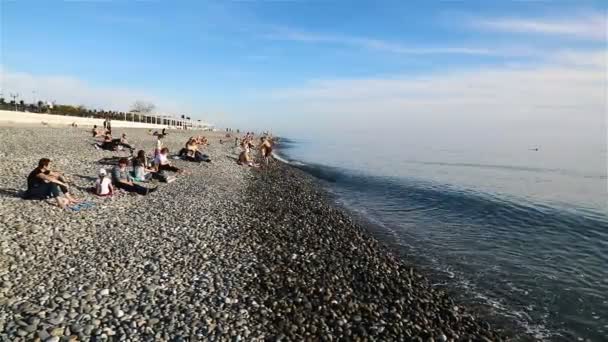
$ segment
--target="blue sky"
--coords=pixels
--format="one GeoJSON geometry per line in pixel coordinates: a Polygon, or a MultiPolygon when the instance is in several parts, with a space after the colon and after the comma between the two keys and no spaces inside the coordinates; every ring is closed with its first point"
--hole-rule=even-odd
{"type": "MultiPolygon", "coordinates": [[[[155,102],[161,111],[172,113],[184,112],[221,125],[237,125],[291,130],[313,119],[333,127],[347,118],[365,128],[367,123],[365,116],[393,118],[397,115],[417,115],[420,111],[402,99],[441,98],[434,90],[445,84],[453,84],[445,100],[471,98],[477,109],[484,82],[481,76],[503,77],[516,83],[539,77],[557,78],[567,87],[575,79],[590,87],[596,97],[581,99],[596,111],[602,108],[597,93],[605,83],[593,76],[606,70],[606,3],[599,1],[490,2],[484,1],[441,2],[437,1],[259,1],[237,2],[202,1],[1,1],[1,16],[3,93],[15,89],[29,96],[46,97],[96,108],[104,105],[125,111],[133,101],[143,98],[155,102]],[[476,90],[475,82],[479,82],[481,89],[462,94],[463,84],[476,90]],[[420,90],[420,79],[431,84],[420,90]]],[[[571,93],[570,89],[553,89],[541,82],[532,89],[546,95],[571,93]]],[[[493,106],[516,102],[500,95],[493,106]]]]}

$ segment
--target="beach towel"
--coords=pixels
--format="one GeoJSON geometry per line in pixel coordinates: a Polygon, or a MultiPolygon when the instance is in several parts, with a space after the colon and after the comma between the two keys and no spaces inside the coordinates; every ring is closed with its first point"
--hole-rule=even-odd
{"type": "Polygon", "coordinates": [[[67,209],[72,211],[77,212],[81,210],[90,208],[94,207],[94,202],[84,201],[68,207],[67,209]]]}

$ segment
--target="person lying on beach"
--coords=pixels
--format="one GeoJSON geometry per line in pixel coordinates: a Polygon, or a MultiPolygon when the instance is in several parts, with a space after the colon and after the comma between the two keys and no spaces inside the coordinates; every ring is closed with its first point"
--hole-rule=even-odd
{"type": "Polygon", "coordinates": [[[118,165],[113,168],[112,173],[112,179],[113,183],[117,188],[122,189],[128,192],[135,193],[142,195],[146,195],[156,190],[156,188],[149,189],[138,184],[134,183],[132,178],[127,170],[128,160],[125,158],[121,158],[118,163],[118,165]]]}
{"type": "Polygon", "coordinates": [[[96,181],[94,191],[97,196],[110,196],[113,194],[114,190],[111,179],[107,175],[107,170],[101,168],[98,173],[99,178],[96,181]]]}
{"type": "Polygon", "coordinates": [[[168,159],[168,155],[169,151],[168,148],[164,147],[160,151],[156,156],[154,162],[157,171],[170,171],[178,173],[184,172],[180,169],[176,167],[171,165],[170,161],[168,159]]]}
{"type": "Polygon", "coordinates": [[[24,197],[25,199],[40,200],[51,198],[56,198],[58,207],[65,208],[69,205],[80,202],[69,193],[68,185],[66,180],[61,173],[51,171],[49,167],[51,161],[47,158],[41,158],[37,167],[28,175],[27,180],[28,186],[24,197]],[[64,196],[61,197],[62,192],[64,196]]]}
{"type": "Polygon", "coordinates": [[[147,157],[144,150],[139,150],[137,156],[132,159],[133,169],[133,176],[136,180],[141,181],[148,181],[152,177],[156,170],[150,167],[147,157]]]}

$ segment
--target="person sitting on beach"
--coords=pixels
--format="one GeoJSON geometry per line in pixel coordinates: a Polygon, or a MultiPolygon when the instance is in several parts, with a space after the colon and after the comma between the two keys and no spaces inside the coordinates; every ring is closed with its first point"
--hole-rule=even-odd
{"type": "Polygon", "coordinates": [[[104,136],[105,133],[103,129],[98,128],[97,125],[94,125],[92,130],[93,138],[95,138],[99,137],[104,136]]]}
{"type": "Polygon", "coordinates": [[[139,181],[148,181],[153,175],[157,171],[150,167],[150,166],[144,150],[139,150],[137,156],[132,159],[133,169],[133,178],[139,181]]]}
{"type": "Polygon", "coordinates": [[[103,167],[98,173],[99,178],[96,181],[94,191],[97,196],[110,196],[113,194],[114,190],[111,179],[107,176],[107,172],[103,167]]]}
{"type": "Polygon", "coordinates": [[[56,198],[58,207],[65,208],[69,205],[80,202],[69,193],[68,185],[66,180],[61,173],[51,171],[49,167],[51,161],[47,158],[40,159],[37,167],[28,175],[27,180],[28,187],[24,196],[25,199],[40,200],[51,198],[56,198]],[[63,192],[64,197],[60,197],[63,192]]]}
{"type": "Polygon", "coordinates": [[[118,163],[118,165],[113,168],[112,173],[112,179],[113,183],[117,188],[122,189],[128,192],[135,193],[142,195],[146,195],[151,192],[155,191],[158,188],[149,189],[138,184],[134,183],[132,178],[127,170],[128,160],[125,158],[121,158],[118,163]]]}
{"type": "Polygon", "coordinates": [[[127,137],[125,133],[123,133],[120,138],[114,139],[112,139],[112,143],[114,147],[114,149],[117,149],[119,145],[120,146],[127,148],[133,153],[134,149],[131,145],[128,144],[128,142],[127,137]]]}
{"type": "Polygon", "coordinates": [[[250,151],[248,147],[245,150],[240,153],[237,162],[240,165],[246,165],[252,167],[256,167],[259,165],[254,164],[253,160],[250,155],[250,151]]]}
{"type": "Polygon", "coordinates": [[[116,147],[113,141],[112,137],[110,133],[106,133],[104,137],[103,142],[94,144],[95,148],[110,151],[115,151],[116,147]]]}
{"type": "Polygon", "coordinates": [[[197,138],[193,137],[190,137],[188,141],[186,142],[185,147],[181,149],[178,155],[182,158],[189,161],[196,161],[195,158],[198,151],[198,142],[197,138]]]}
{"type": "Polygon", "coordinates": [[[168,159],[168,155],[169,151],[168,148],[164,147],[160,151],[156,156],[154,161],[155,165],[157,171],[170,171],[178,173],[184,172],[180,169],[176,167],[171,165],[170,161],[168,159]]]}

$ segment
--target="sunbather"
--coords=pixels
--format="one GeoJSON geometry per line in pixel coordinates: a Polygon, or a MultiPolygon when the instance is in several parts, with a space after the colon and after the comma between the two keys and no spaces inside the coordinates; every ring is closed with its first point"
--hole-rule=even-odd
{"type": "Polygon", "coordinates": [[[246,165],[252,167],[256,167],[259,165],[256,165],[250,155],[250,149],[246,146],[245,150],[240,153],[239,156],[237,163],[240,165],[246,165]]]}
{"type": "Polygon", "coordinates": [[[112,139],[112,144],[113,144],[115,149],[119,146],[121,146],[127,148],[133,153],[134,148],[129,144],[128,143],[127,137],[125,133],[124,132],[121,136],[121,138],[116,139],[112,139]]]}

